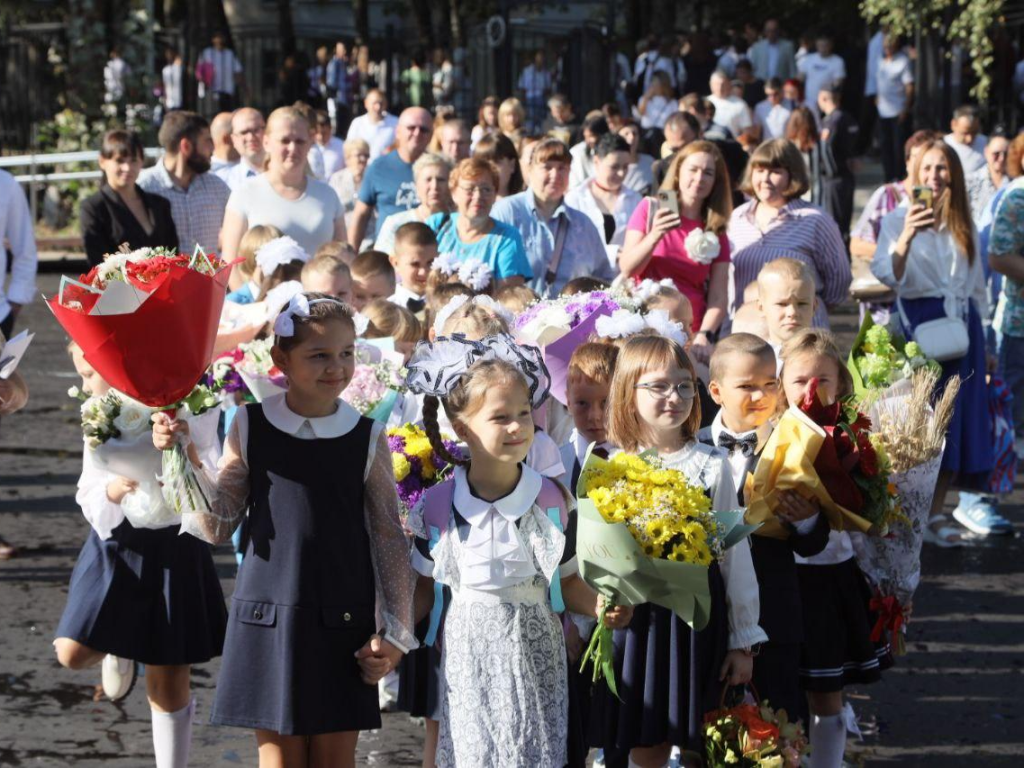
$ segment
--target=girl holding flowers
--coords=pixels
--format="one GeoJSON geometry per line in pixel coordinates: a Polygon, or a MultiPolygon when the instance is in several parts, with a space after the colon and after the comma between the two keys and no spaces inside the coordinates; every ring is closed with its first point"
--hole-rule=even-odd
{"type": "MultiPolygon", "coordinates": [[[[414,575],[408,564],[408,545],[401,527],[391,459],[382,424],[363,417],[339,397],[354,374],[355,328],[350,308],[335,298],[317,293],[295,295],[274,323],[273,361],[288,379],[287,391],[241,409],[232,423],[218,473],[204,467],[200,474],[213,510],[208,514],[183,514],[185,530],[211,543],[225,542],[248,509],[251,537],[237,577],[211,722],[255,729],[261,768],[285,766],[354,766],[359,730],[381,727],[376,684],[416,642],[411,631],[414,575]]],[[[154,444],[163,450],[181,440],[194,467],[202,467],[184,423],[154,416],[154,444]]]]}
{"type": "MultiPolygon", "coordinates": [[[[651,604],[636,606],[630,625],[615,634],[615,673],[620,701],[604,686],[595,687],[590,727],[591,744],[605,749],[607,765],[634,765],[659,768],[667,763],[672,745],[699,751],[700,726],[704,713],[716,708],[723,684],[741,685],[752,678],[752,647],[768,638],[758,625],[759,607],[758,590],[748,543],[742,542],[728,549],[720,562],[712,563],[708,572],[712,611],[706,628],[694,633],[682,619],[666,608],[651,604]]],[[[703,488],[715,510],[730,510],[736,507],[736,492],[723,452],[696,441],[701,416],[694,367],[679,343],[658,335],[642,334],[629,339],[620,349],[609,400],[611,441],[629,454],[653,449],[665,467],[684,472],[690,484],[703,488]]]]}
{"type": "MultiPolygon", "coordinates": [[[[562,768],[567,762],[568,701],[566,655],[562,625],[552,606],[563,601],[568,610],[595,617],[599,612],[599,597],[577,574],[575,555],[575,519],[564,512],[571,503],[565,491],[524,463],[534,436],[533,409],[544,401],[550,383],[538,350],[517,346],[508,334],[472,341],[459,336],[420,346],[409,364],[409,388],[426,396],[424,411],[426,429],[436,452],[456,466],[453,479],[433,488],[409,515],[408,526],[417,538],[412,560],[421,577],[416,612],[425,616],[434,580],[450,589],[452,596],[445,620],[442,654],[443,691],[436,765],[562,768]],[[438,423],[439,397],[457,435],[467,445],[469,461],[450,455],[442,441],[438,423]]],[[[632,612],[627,608],[613,608],[605,614],[608,626],[625,626],[632,612]]]]}
{"type": "MultiPolygon", "coordinates": [[[[844,710],[842,692],[846,685],[871,683],[880,679],[881,670],[892,663],[887,645],[872,643],[870,637],[873,621],[868,608],[871,592],[857,564],[849,533],[834,529],[823,552],[810,557],[795,556],[801,596],[804,641],[800,666],[800,683],[807,695],[810,713],[811,768],[839,768],[843,761],[849,709],[844,710]]],[[[804,329],[787,341],[781,350],[783,394],[782,407],[801,402],[816,384],[817,397],[827,406],[853,393],[852,379],[831,333],[816,329],[804,329]]]]}

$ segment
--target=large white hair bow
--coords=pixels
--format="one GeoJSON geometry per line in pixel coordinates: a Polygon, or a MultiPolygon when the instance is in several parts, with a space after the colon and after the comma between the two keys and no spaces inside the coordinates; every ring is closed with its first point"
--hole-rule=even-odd
{"type": "Polygon", "coordinates": [[[331,297],[309,300],[305,293],[300,292],[291,297],[287,305],[276,318],[273,329],[276,336],[286,338],[295,335],[295,318],[310,318],[310,306],[322,303],[334,303],[346,308],[344,302],[331,297]]]}
{"type": "Polygon", "coordinates": [[[256,263],[265,276],[271,275],[278,267],[297,260],[305,263],[309,261],[310,257],[295,240],[287,236],[283,236],[269,241],[256,251],[256,263]]]}
{"type": "Polygon", "coordinates": [[[450,317],[459,309],[467,303],[475,304],[485,308],[504,320],[507,324],[511,324],[514,318],[510,311],[488,295],[481,295],[473,297],[458,295],[450,299],[448,303],[437,312],[433,327],[436,336],[443,335],[444,326],[450,317]]]}

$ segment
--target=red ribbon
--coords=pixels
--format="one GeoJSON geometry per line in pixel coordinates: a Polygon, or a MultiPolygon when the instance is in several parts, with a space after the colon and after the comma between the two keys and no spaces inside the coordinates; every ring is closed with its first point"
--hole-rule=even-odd
{"type": "Polygon", "coordinates": [[[877,642],[881,640],[883,631],[887,628],[895,639],[905,620],[904,609],[895,596],[882,597],[876,594],[870,601],[869,606],[872,611],[877,611],[878,617],[870,636],[871,642],[877,642]]]}

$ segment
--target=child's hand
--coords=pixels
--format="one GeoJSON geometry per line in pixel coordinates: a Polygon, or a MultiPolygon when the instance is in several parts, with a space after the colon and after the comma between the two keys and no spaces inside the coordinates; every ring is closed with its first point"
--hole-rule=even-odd
{"type": "Polygon", "coordinates": [[[720,681],[727,681],[730,686],[742,685],[747,683],[752,679],[753,659],[751,654],[739,649],[735,649],[728,652],[720,673],[720,681]]]}
{"type": "MultiPolygon", "coordinates": [[[[633,613],[633,606],[610,606],[606,612],[604,618],[604,625],[609,628],[614,629],[624,628],[628,626],[631,621],[633,613]]],[[[602,595],[598,595],[598,614],[607,601],[602,595]]]]}
{"type": "Polygon", "coordinates": [[[109,501],[115,504],[120,504],[127,495],[137,489],[138,483],[125,477],[118,477],[108,483],[106,490],[107,497],[109,501]]]}
{"type": "Polygon", "coordinates": [[[783,520],[792,524],[807,519],[820,512],[820,503],[815,499],[807,499],[795,490],[786,490],[779,493],[779,506],[776,511],[776,515],[783,520]]]}
{"type": "Polygon", "coordinates": [[[185,438],[189,437],[189,426],[184,420],[173,420],[166,414],[159,412],[150,417],[153,423],[153,442],[155,447],[160,450],[168,450],[174,447],[180,440],[179,435],[185,438]]]}
{"type": "Polygon", "coordinates": [[[363,682],[374,686],[389,672],[396,668],[402,656],[402,652],[386,640],[374,633],[365,645],[356,652],[355,656],[360,667],[363,682]]]}

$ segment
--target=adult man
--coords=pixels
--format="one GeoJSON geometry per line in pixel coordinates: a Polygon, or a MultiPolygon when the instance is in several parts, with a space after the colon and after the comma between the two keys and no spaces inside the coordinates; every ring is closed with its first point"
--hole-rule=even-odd
{"type": "Polygon", "coordinates": [[[960,159],[965,175],[973,172],[985,166],[986,162],[983,153],[989,138],[980,132],[980,121],[975,107],[968,105],[962,105],[955,110],[951,122],[951,132],[943,138],[956,152],[960,159]]]}
{"type": "Polygon", "coordinates": [[[352,118],[352,106],[358,81],[358,76],[353,77],[354,73],[349,64],[346,44],[339,40],[335,47],[335,54],[326,67],[325,81],[328,98],[327,102],[328,112],[334,122],[335,134],[340,137],[347,135],[352,118]]]}
{"type": "Polygon", "coordinates": [[[753,66],[755,78],[766,81],[774,76],[782,81],[796,77],[797,73],[793,43],[789,40],[781,38],[779,22],[775,19],[768,19],[763,26],[764,37],[752,45],[748,52],[748,57],[753,66]]]}
{"type": "MultiPolygon", "coordinates": [[[[196,75],[202,86],[201,91],[209,90],[215,109],[219,111],[231,111],[237,106],[237,92],[242,87],[243,68],[233,50],[226,45],[227,41],[226,34],[222,31],[216,31],[211,39],[212,45],[202,51],[197,62],[196,75]]],[[[201,99],[204,94],[200,92],[201,99]]]]}
{"type": "Polygon", "coordinates": [[[546,96],[553,90],[553,74],[545,65],[545,54],[543,50],[537,50],[534,55],[533,62],[523,69],[518,80],[517,88],[522,95],[527,114],[527,122],[531,130],[538,131],[544,118],[546,96]]]}
{"type": "Polygon", "coordinates": [[[162,68],[163,98],[164,113],[183,108],[184,102],[183,82],[184,72],[183,60],[180,53],[169,46],[165,52],[166,65],[162,68]]]}
{"type": "Polygon", "coordinates": [[[423,154],[432,136],[433,121],[429,112],[423,108],[415,107],[404,110],[400,115],[395,133],[395,150],[371,162],[364,176],[348,233],[349,243],[357,252],[363,240],[371,213],[376,212],[377,229],[393,213],[414,208],[419,205],[412,170],[413,163],[423,154]]]}
{"type": "Polygon", "coordinates": [[[367,142],[370,147],[370,162],[381,156],[395,140],[395,130],[399,119],[387,112],[387,101],[384,93],[375,87],[369,91],[364,100],[364,105],[366,113],[352,120],[345,140],[361,139],[367,142]]]}
{"type": "Polygon", "coordinates": [[[749,60],[745,58],[741,58],[737,63],[736,68],[734,82],[739,82],[743,88],[742,98],[752,110],[763,99],[765,82],[755,77],[753,70],[753,66],[749,60]]]}
{"type": "Polygon", "coordinates": [[[594,174],[594,153],[601,138],[611,131],[602,113],[595,113],[584,121],[581,132],[582,140],[570,148],[571,162],[569,188],[573,189],[582,184],[594,174]]]}
{"type": "Polygon", "coordinates": [[[467,158],[470,156],[471,141],[469,128],[462,119],[454,118],[445,121],[440,133],[440,151],[455,163],[467,158]]]}
{"type": "Polygon", "coordinates": [[[755,127],[759,132],[758,139],[762,141],[784,137],[786,125],[793,111],[783,103],[782,82],[777,78],[770,78],[765,85],[764,89],[765,99],[756,105],[753,118],[755,127]]]}
{"type": "Polygon", "coordinates": [[[35,283],[38,260],[31,214],[24,192],[11,174],[0,170],[0,333],[9,340],[17,316],[23,304],[30,303],[35,294],[35,283]],[[9,267],[7,262],[8,250],[13,257],[9,267]],[[10,248],[1,247],[5,240],[10,248]],[[11,276],[7,282],[8,269],[11,276]]]}
{"type": "Polygon", "coordinates": [[[208,253],[216,252],[225,208],[230,192],[224,181],[209,173],[213,144],[207,120],[196,113],[185,111],[176,111],[167,116],[160,129],[158,139],[164,152],[155,165],[141,172],[137,182],[142,189],[166,197],[171,203],[172,215],[179,237],[178,247],[182,252],[191,253],[197,244],[208,253]]]}
{"type": "Polygon", "coordinates": [[[263,142],[265,123],[262,114],[254,108],[244,107],[233,113],[231,120],[231,138],[235,150],[240,158],[238,163],[214,173],[225,182],[231,191],[240,187],[244,181],[263,172],[265,153],[263,142]]]}
{"type": "Polygon", "coordinates": [[[213,153],[211,158],[210,171],[220,176],[219,172],[229,169],[238,162],[239,154],[234,147],[232,137],[232,112],[221,112],[215,116],[210,125],[210,131],[213,144],[213,153]]]}
{"type": "Polygon", "coordinates": [[[687,71],[683,60],[679,55],[679,44],[678,39],[671,35],[666,35],[659,44],[656,37],[650,36],[648,50],[637,59],[634,71],[634,79],[641,94],[646,93],[650,86],[652,78],[655,72],[662,71],[666,73],[674,90],[678,93],[684,92],[687,80],[687,71]]]}
{"type": "Polygon", "coordinates": [[[799,77],[805,81],[805,103],[815,112],[818,108],[818,92],[825,88],[840,88],[846,77],[845,61],[840,56],[834,53],[834,41],[830,32],[822,31],[815,37],[816,52],[807,54],[798,64],[799,77]]]}
{"type": "Polygon", "coordinates": [[[973,218],[977,226],[989,202],[1001,188],[1009,183],[1007,172],[1007,162],[1010,143],[1005,136],[991,136],[984,150],[986,165],[966,175],[966,185],[973,218]]]}
{"type": "Polygon", "coordinates": [[[669,116],[664,127],[665,140],[663,150],[667,149],[669,153],[662,159],[655,162],[652,167],[653,183],[652,188],[658,189],[663,182],[673,158],[678,151],[688,144],[700,138],[702,133],[699,119],[693,113],[678,111],[669,116]]]}
{"type": "Polygon", "coordinates": [[[820,89],[818,96],[818,106],[823,116],[821,123],[821,138],[824,145],[821,160],[821,176],[822,206],[836,221],[845,242],[848,242],[853,208],[855,182],[852,166],[858,134],[858,124],[848,113],[840,109],[841,101],[841,91],[836,87],[820,89]]]}
{"type": "Polygon", "coordinates": [[[326,71],[330,56],[327,46],[318,46],[315,55],[315,62],[307,71],[307,78],[309,82],[307,94],[307,102],[315,108],[319,109],[325,107],[327,90],[326,81],[326,71]]]}
{"type": "Polygon", "coordinates": [[[914,68],[909,58],[901,49],[900,39],[895,34],[884,35],[882,43],[882,57],[876,68],[875,100],[879,121],[879,135],[881,159],[885,182],[900,180],[905,176],[904,146],[911,132],[911,111],[914,95],[914,68]]]}
{"type": "Polygon", "coordinates": [[[728,128],[734,137],[738,138],[751,127],[753,123],[749,108],[744,100],[732,94],[732,82],[725,71],[718,69],[711,75],[709,99],[715,108],[715,122],[728,128]]]}
{"type": "Polygon", "coordinates": [[[568,146],[556,139],[548,138],[539,142],[534,149],[528,175],[528,189],[497,202],[492,210],[492,217],[516,228],[521,234],[534,277],[529,285],[542,296],[556,296],[570,279],[586,276],[611,279],[615,274],[608,260],[603,238],[585,213],[565,205],[564,200],[568,188],[571,157],[568,146]]]}

